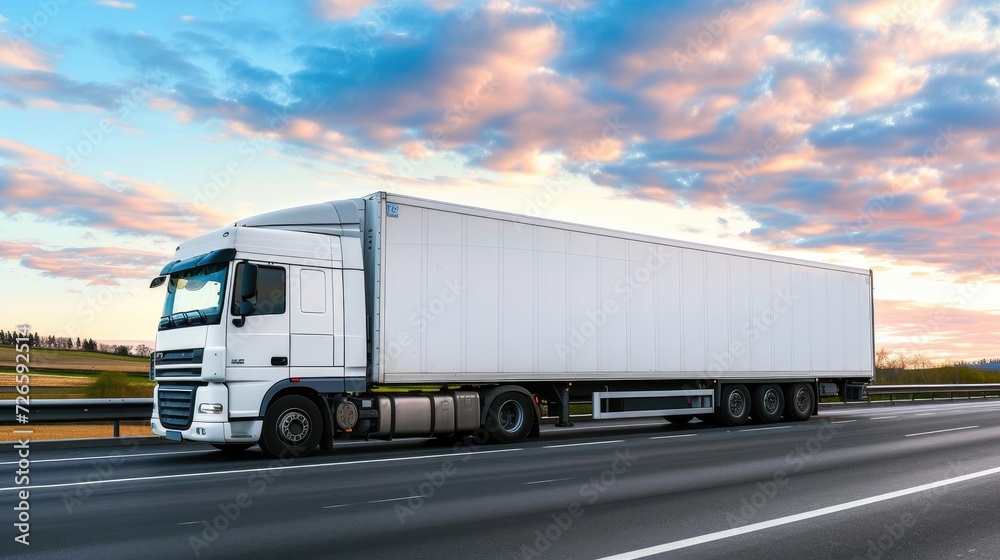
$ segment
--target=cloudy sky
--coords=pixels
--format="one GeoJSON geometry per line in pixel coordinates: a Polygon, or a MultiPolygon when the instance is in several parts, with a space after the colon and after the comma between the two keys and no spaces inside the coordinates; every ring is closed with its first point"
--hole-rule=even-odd
{"type": "Polygon", "coordinates": [[[719,245],[757,250],[875,269],[877,345],[942,358],[1000,357],[1000,134],[1000,9],[996,3],[917,0],[610,2],[566,0],[507,2],[316,0],[310,2],[98,0],[35,0],[0,3],[0,313],[6,330],[25,321],[42,333],[112,339],[152,340],[163,292],[146,288],[179,241],[248,215],[283,207],[385,190],[719,245]]]}

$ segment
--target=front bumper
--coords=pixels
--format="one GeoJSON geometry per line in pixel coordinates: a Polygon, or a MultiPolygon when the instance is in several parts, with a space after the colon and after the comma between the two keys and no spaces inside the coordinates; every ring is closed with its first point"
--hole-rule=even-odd
{"type": "Polygon", "coordinates": [[[154,417],[151,421],[151,429],[155,435],[174,441],[187,441],[209,443],[256,443],[259,439],[262,426],[262,420],[257,420],[222,422],[192,422],[190,427],[184,430],[176,430],[164,428],[160,423],[158,418],[154,417]]]}

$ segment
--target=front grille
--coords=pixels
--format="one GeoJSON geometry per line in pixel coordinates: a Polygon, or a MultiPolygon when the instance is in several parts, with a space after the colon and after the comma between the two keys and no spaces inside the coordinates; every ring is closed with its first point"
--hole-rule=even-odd
{"type": "Polygon", "coordinates": [[[197,378],[201,376],[201,368],[176,368],[170,369],[160,368],[156,370],[156,375],[161,378],[174,377],[192,377],[197,378]]]}
{"type": "Polygon", "coordinates": [[[197,348],[154,352],[152,356],[151,375],[156,375],[150,379],[155,381],[155,377],[161,378],[174,377],[189,377],[196,378],[201,376],[201,365],[203,361],[204,353],[204,348],[197,348]],[[177,367],[177,366],[191,365],[193,367],[177,367]]]}
{"type": "Polygon", "coordinates": [[[184,386],[176,385],[166,386],[160,385],[158,392],[158,403],[159,419],[164,428],[184,430],[190,427],[194,409],[196,385],[188,385],[184,386]]]}
{"type": "Polygon", "coordinates": [[[197,348],[195,349],[189,349],[175,350],[156,352],[154,355],[156,365],[189,364],[198,364],[202,363],[204,355],[204,348],[197,348]]]}

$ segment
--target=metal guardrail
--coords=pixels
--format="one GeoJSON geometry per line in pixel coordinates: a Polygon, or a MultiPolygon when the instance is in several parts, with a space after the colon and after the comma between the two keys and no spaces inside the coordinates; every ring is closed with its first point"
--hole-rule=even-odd
{"type": "Polygon", "coordinates": [[[969,399],[974,394],[981,394],[986,398],[988,393],[994,392],[1000,395],[1000,383],[993,384],[938,384],[916,385],[868,385],[864,391],[869,395],[889,395],[889,401],[893,403],[895,395],[910,395],[910,401],[915,400],[916,394],[930,394],[933,401],[935,395],[947,394],[953,400],[956,393],[965,394],[969,399]]]}
{"type": "Polygon", "coordinates": [[[150,420],[154,403],[152,398],[107,398],[105,399],[32,399],[28,405],[22,405],[21,409],[17,408],[18,402],[14,400],[0,400],[0,424],[20,424],[17,414],[25,414],[23,409],[27,408],[27,424],[42,423],[105,422],[111,421],[114,423],[114,437],[120,437],[120,421],[150,420]]]}

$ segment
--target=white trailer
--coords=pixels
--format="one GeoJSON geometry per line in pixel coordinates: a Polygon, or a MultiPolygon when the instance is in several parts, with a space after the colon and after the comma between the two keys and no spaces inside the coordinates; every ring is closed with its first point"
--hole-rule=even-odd
{"type": "Polygon", "coordinates": [[[182,244],[154,284],[170,281],[150,372],[158,383],[153,432],[171,439],[205,441],[230,451],[259,443],[267,454],[308,454],[318,445],[328,449],[336,437],[452,436],[480,432],[496,441],[513,442],[538,431],[539,403],[553,405],[566,425],[570,399],[591,400],[594,418],[663,416],[679,424],[698,417],[728,425],[805,419],[816,412],[818,396],[860,397],[860,387],[873,376],[874,358],[871,271],[646,236],[377,192],[365,198],[311,205],[255,216],[182,244]],[[399,392],[412,386],[435,387],[433,391],[399,392]]]}

